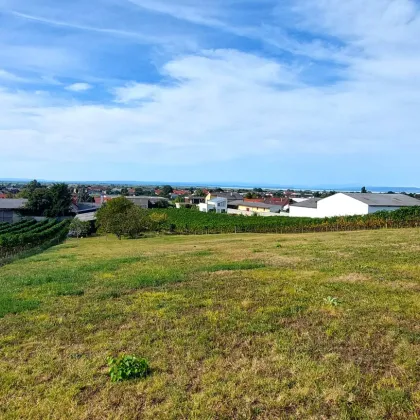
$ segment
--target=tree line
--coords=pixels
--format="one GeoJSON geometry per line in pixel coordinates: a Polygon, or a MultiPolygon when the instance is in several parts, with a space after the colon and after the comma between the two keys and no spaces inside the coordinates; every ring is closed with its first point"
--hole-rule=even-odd
{"type": "Polygon", "coordinates": [[[25,206],[21,211],[23,215],[51,217],[67,216],[71,214],[72,195],[67,184],[63,183],[56,183],[49,187],[40,183],[36,179],[26,185],[19,195],[20,197],[29,200],[25,206]]]}

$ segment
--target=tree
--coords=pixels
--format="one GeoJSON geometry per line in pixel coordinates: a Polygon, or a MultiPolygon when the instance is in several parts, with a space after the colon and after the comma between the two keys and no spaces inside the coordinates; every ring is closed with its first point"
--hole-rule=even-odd
{"type": "Polygon", "coordinates": [[[136,187],[135,190],[135,196],[140,196],[144,195],[144,191],[142,187],[136,187]]]}
{"type": "Polygon", "coordinates": [[[165,185],[161,188],[160,195],[164,197],[169,197],[171,193],[172,194],[174,190],[173,190],[172,186],[168,185],[165,185]]]}
{"type": "Polygon", "coordinates": [[[37,216],[55,217],[64,216],[70,214],[70,210],[72,199],[70,191],[67,184],[63,183],[54,184],[49,189],[35,180],[28,184],[22,192],[21,196],[28,199],[25,209],[21,212],[37,216]]]}
{"type": "Polygon", "coordinates": [[[260,198],[259,194],[248,192],[245,196],[246,199],[255,199],[260,198]]]}
{"type": "Polygon", "coordinates": [[[169,206],[169,202],[166,200],[157,200],[154,206],[152,207],[157,208],[168,208],[169,206]]]}
{"type": "Polygon", "coordinates": [[[123,218],[122,217],[123,234],[132,238],[137,238],[141,233],[150,229],[151,225],[151,220],[148,211],[141,208],[137,206],[133,206],[127,210],[123,218]]]}
{"type": "Polygon", "coordinates": [[[88,222],[84,222],[77,218],[74,218],[71,223],[69,227],[69,232],[74,235],[78,238],[81,236],[85,236],[89,234],[90,228],[90,223],[88,222]]]}
{"type": "Polygon", "coordinates": [[[125,187],[121,189],[121,195],[124,196],[128,196],[129,194],[128,188],[125,188],[125,187]]]}
{"type": "Polygon", "coordinates": [[[124,236],[137,237],[140,233],[149,229],[150,227],[150,218],[147,211],[136,206],[125,197],[118,197],[106,203],[97,213],[97,220],[96,222],[99,232],[115,234],[120,239],[124,236]]]}
{"type": "Polygon", "coordinates": [[[164,225],[167,221],[169,216],[165,213],[152,213],[150,216],[150,220],[151,224],[150,226],[151,230],[156,231],[161,231],[164,225]]]}
{"type": "Polygon", "coordinates": [[[23,212],[26,212],[32,215],[39,216],[46,216],[49,211],[52,207],[52,199],[51,195],[46,187],[41,187],[33,190],[28,190],[28,193],[26,197],[28,201],[23,212]]]}
{"type": "Polygon", "coordinates": [[[91,197],[86,186],[82,185],[77,188],[77,200],[79,203],[86,202],[94,202],[94,201],[93,197],[91,197]]]}
{"type": "Polygon", "coordinates": [[[53,217],[64,216],[69,214],[72,201],[72,196],[67,184],[63,183],[57,183],[52,186],[48,191],[48,195],[50,196],[51,203],[51,207],[47,209],[43,214],[48,217],[53,217]]]}
{"type": "Polygon", "coordinates": [[[282,198],[285,197],[285,194],[283,190],[278,190],[280,191],[276,191],[273,196],[276,197],[282,198]]]}
{"type": "Polygon", "coordinates": [[[367,190],[365,186],[363,188],[362,186],[361,193],[367,193],[367,190]]]}
{"type": "Polygon", "coordinates": [[[203,190],[199,188],[200,189],[195,190],[195,191],[194,195],[200,197],[206,196],[205,195],[205,194],[203,190]]]}
{"type": "Polygon", "coordinates": [[[29,191],[27,192],[32,192],[36,190],[37,189],[43,188],[42,184],[37,181],[38,180],[34,180],[27,184],[24,190],[29,191]]]}

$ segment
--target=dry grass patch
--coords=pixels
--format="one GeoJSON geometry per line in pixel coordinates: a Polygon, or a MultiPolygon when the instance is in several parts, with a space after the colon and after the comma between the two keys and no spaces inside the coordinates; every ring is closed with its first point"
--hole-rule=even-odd
{"type": "Polygon", "coordinates": [[[332,279],[328,279],[328,281],[333,282],[356,283],[363,283],[367,282],[372,281],[372,277],[359,273],[349,273],[332,279]]]}
{"type": "Polygon", "coordinates": [[[299,235],[209,235],[193,237],[161,237],[119,241],[111,238],[72,240],[41,255],[0,268],[0,291],[10,304],[4,305],[0,320],[0,417],[7,419],[103,419],[164,419],[197,418],[303,419],[416,418],[420,408],[419,369],[420,349],[418,283],[419,277],[416,247],[420,245],[418,229],[397,231],[351,232],[299,235]],[[148,359],[154,372],[147,379],[111,384],[106,369],[107,355],[137,354],[148,359]],[[390,244],[409,243],[390,258],[390,244]],[[337,298],[338,306],[326,305],[326,297],[337,298]]]}

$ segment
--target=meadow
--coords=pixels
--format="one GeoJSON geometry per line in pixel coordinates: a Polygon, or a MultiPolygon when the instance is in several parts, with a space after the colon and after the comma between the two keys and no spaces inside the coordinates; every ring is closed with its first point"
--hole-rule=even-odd
{"type": "Polygon", "coordinates": [[[420,417],[420,229],[412,229],[296,234],[256,234],[184,236],[167,236],[120,241],[111,237],[71,239],[40,254],[0,267],[0,419],[11,419],[360,419],[415,419],[420,417]],[[146,358],[153,370],[146,379],[112,383],[108,375],[106,357],[131,354],[146,358]]]}

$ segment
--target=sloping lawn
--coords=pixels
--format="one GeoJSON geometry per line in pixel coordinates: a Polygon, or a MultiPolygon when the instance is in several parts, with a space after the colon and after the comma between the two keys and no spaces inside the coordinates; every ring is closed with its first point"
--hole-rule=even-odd
{"type": "Polygon", "coordinates": [[[44,253],[0,268],[0,418],[9,419],[289,419],[413,419],[420,418],[420,229],[292,235],[211,235],[195,237],[167,237],[121,241],[111,238],[71,240],[44,253]],[[112,383],[107,374],[106,357],[133,354],[148,359],[153,373],[146,379],[112,383]]]}

